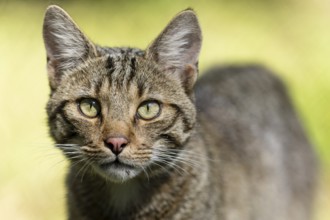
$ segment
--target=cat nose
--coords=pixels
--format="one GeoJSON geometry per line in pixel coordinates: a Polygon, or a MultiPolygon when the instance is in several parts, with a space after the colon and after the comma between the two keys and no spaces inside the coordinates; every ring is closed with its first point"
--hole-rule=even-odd
{"type": "Polygon", "coordinates": [[[106,147],[107,146],[115,155],[119,155],[121,153],[128,143],[128,139],[124,137],[111,137],[105,140],[106,147]]]}

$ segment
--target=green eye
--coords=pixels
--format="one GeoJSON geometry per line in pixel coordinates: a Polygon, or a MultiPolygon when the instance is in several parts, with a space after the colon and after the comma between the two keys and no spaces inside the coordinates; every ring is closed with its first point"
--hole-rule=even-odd
{"type": "Polygon", "coordinates": [[[94,99],[88,98],[84,98],[86,99],[82,99],[79,103],[79,108],[82,114],[90,118],[93,118],[97,116],[100,112],[100,105],[98,101],[94,99]]]}
{"type": "Polygon", "coordinates": [[[145,120],[150,120],[155,118],[158,116],[159,116],[161,108],[160,107],[159,103],[155,101],[149,101],[142,103],[138,109],[137,112],[138,117],[145,120]]]}

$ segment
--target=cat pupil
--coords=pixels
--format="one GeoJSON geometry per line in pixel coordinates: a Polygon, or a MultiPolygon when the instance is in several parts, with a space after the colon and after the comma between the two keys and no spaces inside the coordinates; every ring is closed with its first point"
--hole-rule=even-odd
{"type": "Polygon", "coordinates": [[[90,107],[91,110],[92,108],[94,104],[95,103],[91,102],[89,107],[90,107]]]}

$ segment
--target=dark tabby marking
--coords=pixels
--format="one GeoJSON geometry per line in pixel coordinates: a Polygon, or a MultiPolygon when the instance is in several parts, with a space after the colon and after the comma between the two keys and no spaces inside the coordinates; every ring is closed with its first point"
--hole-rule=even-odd
{"type": "Polygon", "coordinates": [[[176,16],[146,50],[131,48],[111,48],[101,47],[91,42],[79,29],[66,12],[56,6],[49,6],[45,16],[43,34],[47,52],[48,71],[51,93],[47,108],[51,136],[71,163],[67,178],[68,198],[68,219],[75,220],[129,219],[264,220],[310,220],[316,169],[314,155],[291,105],[283,84],[266,69],[256,66],[237,66],[216,68],[203,75],[196,85],[198,59],[202,37],[197,17],[192,10],[185,10],[176,16]]]}

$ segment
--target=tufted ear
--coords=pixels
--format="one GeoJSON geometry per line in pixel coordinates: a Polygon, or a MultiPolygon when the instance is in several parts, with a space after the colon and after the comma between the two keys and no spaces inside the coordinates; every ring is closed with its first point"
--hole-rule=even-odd
{"type": "Polygon", "coordinates": [[[193,10],[188,9],[180,13],[175,17],[172,20],[156,39],[152,43],[148,48],[146,53],[149,58],[154,60],[163,71],[170,71],[177,75],[181,81],[187,92],[190,92],[197,78],[198,70],[198,59],[201,47],[202,37],[201,31],[197,17],[193,10]]]}
{"type": "Polygon", "coordinates": [[[96,56],[96,52],[95,47],[79,29],[78,27],[66,12],[58,6],[53,5],[48,7],[45,15],[43,27],[43,36],[47,54],[47,64],[50,83],[51,88],[54,89],[58,86],[62,75],[65,71],[73,69],[90,57],[96,56]]]}

